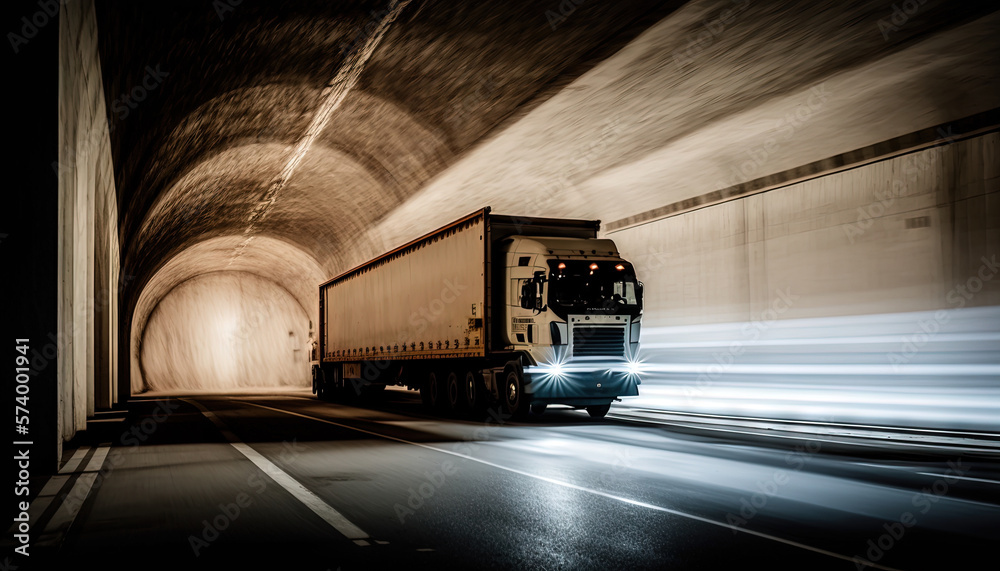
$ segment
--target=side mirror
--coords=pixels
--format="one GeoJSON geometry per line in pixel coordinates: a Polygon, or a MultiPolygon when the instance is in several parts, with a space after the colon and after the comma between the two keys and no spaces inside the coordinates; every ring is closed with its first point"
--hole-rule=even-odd
{"type": "Polygon", "coordinates": [[[544,285],[547,280],[544,272],[538,270],[534,275],[533,281],[535,285],[535,300],[533,309],[539,312],[547,310],[547,306],[545,302],[544,285]]]}
{"type": "Polygon", "coordinates": [[[521,288],[520,305],[521,309],[534,309],[536,300],[536,289],[537,291],[536,283],[531,279],[527,279],[523,281],[521,288]]]}

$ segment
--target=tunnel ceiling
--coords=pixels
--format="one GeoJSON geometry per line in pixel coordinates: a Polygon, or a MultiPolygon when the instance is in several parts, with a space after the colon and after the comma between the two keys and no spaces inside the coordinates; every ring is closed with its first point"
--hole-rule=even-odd
{"type": "MultiPolygon", "coordinates": [[[[247,225],[247,217],[288,160],[294,146],[307,129],[320,101],[320,92],[387,9],[389,2],[218,2],[175,3],[97,2],[99,46],[121,220],[122,270],[140,288],[170,258],[194,244],[216,237],[241,235],[247,225]]],[[[415,0],[404,8],[372,55],[359,79],[286,186],[259,230],[261,235],[283,240],[311,254],[327,272],[340,267],[338,251],[493,131],[527,112],[669,13],[678,2],[565,3],[566,20],[552,19],[560,5],[523,1],[475,3],[415,0]]]]}

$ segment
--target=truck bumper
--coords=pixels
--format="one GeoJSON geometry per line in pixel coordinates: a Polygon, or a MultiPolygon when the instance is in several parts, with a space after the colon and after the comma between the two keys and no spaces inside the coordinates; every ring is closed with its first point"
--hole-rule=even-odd
{"type": "Polygon", "coordinates": [[[586,405],[606,403],[618,397],[627,396],[638,396],[639,376],[625,372],[605,370],[606,371],[569,372],[556,375],[544,372],[525,372],[525,394],[529,396],[531,403],[586,405]]]}

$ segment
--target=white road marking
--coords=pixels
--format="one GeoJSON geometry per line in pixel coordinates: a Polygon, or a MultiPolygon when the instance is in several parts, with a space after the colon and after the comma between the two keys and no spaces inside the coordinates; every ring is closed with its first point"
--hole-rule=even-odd
{"type": "MultiPolygon", "coordinates": [[[[458,457],[503,470],[567,488],[584,492],[625,503],[690,519],[770,540],[854,563],[856,558],[775,536],[684,512],[596,490],[548,477],[505,466],[456,452],[379,433],[324,419],[246,401],[236,401],[245,404],[329,424],[382,438],[423,448],[458,457]]],[[[881,565],[874,562],[866,562],[867,566],[888,571],[899,571],[894,568],[881,565]]]]}
{"type": "Polygon", "coordinates": [[[966,480],[970,481],[974,481],[992,484],[1000,484],[1000,481],[986,479],[967,477],[960,476],[949,474],[942,474],[926,472],[918,472],[918,474],[930,476],[940,477],[950,479],[966,480]]]}
{"type": "Polygon", "coordinates": [[[368,546],[369,535],[279,467],[239,439],[223,422],[218,416],[196,401],[188,399],[180,399],[196,407],[210,420],[215,424],[227,439],[231,446],[253,463],[268,476],[298,500],[344,536],[360,546],[368,546]]]}
{"type": "Polygon", "coordinates": [[[76,450],[72,456],[63,467],[58,470],[59,474],[73,473],[89,450],[89,446],[82,446],[76,450]]]}
{"type": "Polygon", "coordinates": [[[59,507],[47,524],[35,544],[42,546],[59,547],[92,489],[94,483],[110,449],[110,445],[101,445],[96,450],[88,463],[84,473],[80,475],[59,507]]]}

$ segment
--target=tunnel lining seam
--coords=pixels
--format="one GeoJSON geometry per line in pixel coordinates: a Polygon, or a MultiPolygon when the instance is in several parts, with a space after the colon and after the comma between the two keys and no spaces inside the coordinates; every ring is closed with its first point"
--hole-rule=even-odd
{"type": "Polygon", "coordinates": [[[995,108],[984,112],[910,133],[769,175],[678,201],[631,216],[612,221],[605,226],[610,234],[710,207],[867,166],[939,146],[953,143],[989,134],[1000,130],[1000,108],[995,108]],[[953,135],[940,136],[951,128],[959,132],[953,135]]]}

